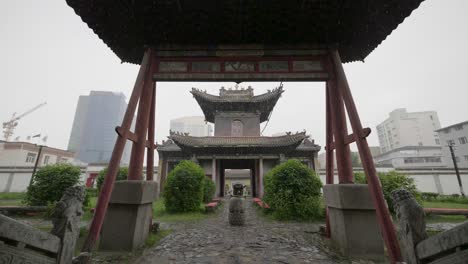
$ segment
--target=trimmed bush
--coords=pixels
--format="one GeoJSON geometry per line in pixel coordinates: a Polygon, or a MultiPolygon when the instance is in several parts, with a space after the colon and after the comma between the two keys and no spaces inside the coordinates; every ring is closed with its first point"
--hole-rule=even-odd
{"type": "MultiPolygon", "coordinates": [[[[108,168],[103,168],[99,173],[96,182],[98,193],[100,192],[108,168]]],[[[128,173],[128,168],[126,167],[122,167],[120,168],[116,178],[116,181],[125,180],[127,179],[128,173]]]]}
{"type": "Polygon", "coordinates": [[[269,205],[274,218],[281,220],[308,220],[315,219],[321,216],[322,212],[321,193],[322,184],[315,172],[297,160],[292,159],[275,167],[265,176],[264,183],[264,195],[263,200],[269,205]]]}
{"type": "MultiPolygon", "coordinates": [[[[395,171],[391,171],[386,173],[382,172],[378,172],[378,176],[381,184],[384,197],[388,205],[390,212],[394,212],[393,202],[391,198],[391,192],[394,190],[403,188],[410,192],[421,205],[422,200],[421,199],[421,193],[417,189],[413,179],[404,174],[395,171]]],[[[364,184],[367,183],[364,173],[355,173],[355,182],[364,184]]]]}
{"type": "Polygon", "coordinates": [[[214,197],[215,191],[216,188],[214,183],[210,178],[206,177],[204,178],[203,191],[203,202],[205,203],[209,203],[212,199],[214,197]]]}
{"type": "Polygon", "coordinates": [[[28,187],[25,199],[25,203],[32,206],[46,206],[58,201],[59,201],[66,189],[79,183],[79,178],[81,173],[80,168],[69,164],[56,164],[52,165],[48,165],[39,169],[34,178],[32,185],[28,187]]]}
{"type": "Polygon", "coordinates": [[[165,207],[167,211],[171,213],[180,212],[187,212],[200,210],[200,206],[203,200],[204,192],[204,179],[206,177],[202,168],[194,162],[185,160],[182,161],[169,173],[163,194],[165,207]]]}

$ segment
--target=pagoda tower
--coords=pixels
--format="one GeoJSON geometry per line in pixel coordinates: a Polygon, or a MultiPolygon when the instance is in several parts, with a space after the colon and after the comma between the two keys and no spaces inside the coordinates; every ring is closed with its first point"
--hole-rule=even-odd
{"type": "Polygon", "coordinates": [[[281,86],[264,94],[256,95],[251,87],[244,89],[229,89],[221,88],[218,95],[213,95],[206,92],[193,88],[191,92],[203,111],[206,121],[214,124],[214,136],[195,137],[185,133],[175,133],[171,131],[170,138],[157,148],[160,158],[159,175],[162,188],[169,172],[173,169],[178,162],[185,159],[189,159],[199,163],[204,170],[206,175],[214,181],[216,186],[216,195],[220,197],[225,196],[225,169],[250,169],[251,195],[258,197],[263,196],[263,176],[275,166],[289,158],[299,159],[311,168],[315,170],[315,163],[320,147],[310,140],[305,132],[295,133],[287,132],[280,136],[269,137],[261,135],[261,123],[268,121],[275,106],[284,91],[281,86]]]}

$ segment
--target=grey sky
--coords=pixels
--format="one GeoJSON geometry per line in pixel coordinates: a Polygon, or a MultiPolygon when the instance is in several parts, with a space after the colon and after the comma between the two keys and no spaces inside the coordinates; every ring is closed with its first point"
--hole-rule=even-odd
{"type": "MultiPolygon", "coordinates": [[[[79,95],[86,95],[91,90],[103,90],[124,92],[128,99],[138,70],[138,65],[122,64],[112,52],[62,0],[18,0],[0,2],[0,122],[7,121],[13,112],[21,113],[44,101],[49,102],[46,106],[21,120],[14,134],[24,140],[27,135],[38,133],[49,136],[48,145],[66,149],[79,95]]],[[[345,70],[364,126],[369,126],[375,131],[375,126],[386,118],[388,113],[396,108],[406,108],[410,111],[434,110],[438,112],[441,125],[445,126],[468,119],[467,101],[468,97],[467,81],[468,59],[468,0],[427,0],[408,18],[363,62],[345,64],[345,70]]],[[[324,83],[284,83],[285,92],[276,107],[265,133],[267,135],[278,132],[307,130],[319,145],[324,145],[325,125],[324,83]]],[[[170,119],[188,115],[203,115],[189,91],[193,86],[216,94],[220,86],[232,87],[233,83],[159,83],[157,93],[156,136],[158,143],[168,135],[170,119]]],[[[279,83],[244,83],[243,86],[252,85],[257,94],[273,88],[279,83]]],[[[369,138],[370,145],[379,145],[375,132],[369,138]]]]}

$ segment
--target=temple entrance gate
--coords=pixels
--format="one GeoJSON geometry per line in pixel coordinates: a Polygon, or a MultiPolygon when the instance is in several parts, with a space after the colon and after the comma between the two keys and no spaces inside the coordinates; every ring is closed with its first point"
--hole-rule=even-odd
{"type": "MultiPolygon", "coordinates": [[[[150,47],[146,49],[122,125],[115,130],[119,133],[96,209],[96,214],[92,221],[89,234],[82,251],[89,252],[96,241],[102,225],[126,139],[133,141],[133,145],[129,171],[129,180],[139,180],[142,174],[144,152],[147,148],[147,174],[151,180],[154,155],[154,120],[156,89],[156,81],[232,81],[238,83],[244,81],[326,81],[326,157],[327,163],[326,184],[333,184],[333,153],[336,153],[339,184],[350,184],[354,183],[349,144],[356,142],[366,175],[372,200],[376,210],[381,232],[392,261],[401,260],[401,255],[393,224],[385,202],[366,138],[370,133],[370,128],[363,128],[344,72],[338,50],[333,48],[301,47],[273,47],[253,46],[221,47],[206,49],[179,47],[150,47]],[[130,125],[138,103],[138,110],[135,132],[130,132],[130,125]],[[348,134],[346,122],[347,113],[354,133],[348,134]]],[[[330,235],[330,229],[327,216],[327,230],[330,235]]]]}

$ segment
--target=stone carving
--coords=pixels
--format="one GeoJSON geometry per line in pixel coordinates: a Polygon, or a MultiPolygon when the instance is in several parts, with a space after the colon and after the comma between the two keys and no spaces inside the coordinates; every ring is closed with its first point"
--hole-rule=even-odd
{"type": "Polygon", "coordinates": [[[0,263],[50,264],[54,263],[67,264],[71,264],[76,243],[79,233],[79,226],[80,218],[83,213],[82,206],[85,196],[85,191],[84,187],[71,187],[66,190],[64,195],[57,204],[52,216],[53,228],[50,233],[44,232],[26,224],[10,218],[6,216],[0,215],[0,263]]]}
{"type": "Polygon", "coordinates": [[[229,208],[229,221],[230,225],[236,226],[240,226],[244,225],[245,221],[244,199],[240,197],[235,197],[235,196],[230,199],[229,208]]]}
{"type": "Polygon", "coordinates": [[[79,227],[80,219],[83,214],[82,205],[85,198],[85,190],[83,186],[75,186],[67,189],[61,199],[57,204],[52,216],[53,228],[50,232],[61,239],[62,244],[59,256],[59,263],[71,263],[73,256],[77,239],[79,235],[79,227]]]}
{"type": "Polygon", "coordinates": [[[410,192],[404,189],[397,189],[392,192],[391,196],[394,203],[396,214],[398,221],[398,235],[403,256],[403,257],[408,264],[415,264],[419,262],[415,252],[416,245],[427,238],[426,227],[423,208],[419,205],[410,192]]]}

